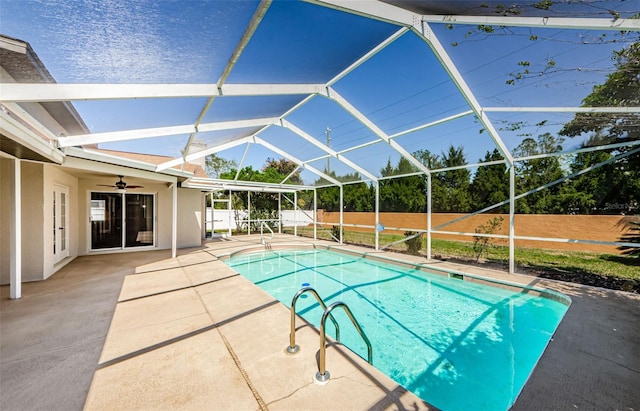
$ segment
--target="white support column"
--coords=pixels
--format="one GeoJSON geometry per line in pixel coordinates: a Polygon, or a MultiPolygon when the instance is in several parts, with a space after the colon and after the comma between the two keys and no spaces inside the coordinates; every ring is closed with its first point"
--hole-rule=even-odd
{"type": "Polygon", "coordinates": [[[172,212],[172,258],[176,258],[177,254],[177,228],[178,224],[177,223],[178,214],[177,207],[178,207],[177,190],[178,182],[177,179],[173,182],[172,189],[172,205],[173,203],[172,212]]]}
{"type": "Polygon", "coordinates": [[[297,191],[295,191],[294,194],[294,236],[297,236],[297,191]]]}
{"type": "Polygon", "coordinates": [[[344,202],[344,198],[343,187],[341,184],[340,189],[340,200],[339,221],[339,243],[342,244],[343,242],[343,218],[344,202]]]}
{"type": "Polygon", "coordinates": [[[379,181],[376,181],[375,192],[375,230],[374,228],[375,236],[375,251],[379,250],[379,232],[378,228],[379,220],[379,181]]]}
{"type": "Polygon", "coordinates": [[[314,213],[313,214],[314,238],[314,240],[317,240],[317,191],[318,190],[314,189],[313,202],[314,213]]]}
{"type": "Polygon", "coordinates": [[[248,201],[247,205],[248,213],[248,225],[247,227],[248,231],[248,235],[251,235],[251,192],[249,191],[247,192],[248,196],[248,201]]]}
{"type": "Polygon", "coordinates": [[[515,251],[514,253],[515,245],[514,237],[515,235],[515,217],[514,219],[515,211],[515,167],[511,166],[509,170],[510,174],[510,188],[509,211],[509,273],[514,275],[515,271],[515,251]]]}
{"type": "Polygon", "coordinates": [[[231,237],[232,235],[232,192],[233,191],[229,190],[229,195],[228,208],[227,206],[228,212],[228,236],[231,237]]]}
{"type": "Polygon", "coordinates": [[[432,176],[430,172],[427,176],[427,186],[428,184],[427,191],[427,259],[431,259],[432,249],[431,251],[432,243],[432,236],[431,232],[432,228],[432,176]]]}
{"type": "Polygon", "coordinates": [[[202,197],[201,205],[201,209],[203,213],[201,220],[201,240],[202,240],[206,239],[207,217],[207,200],[209,193],[205,193],[202,197]]]}
{"type": "Polygon", "coordinates": [[[278,193],[278,234],[282,234],[282,210],[281,205],[282,193],[278,193]]]}
{"type": "Polygon", "coordinates": [[[22,229],[21,220],[21,160],[17,158],[13,160],[13,201],[11,207],[10,259],[10,299],[20,299],[22,296],[21,292],[22,274],[22,252],[21,233],[22,229]]]}
{"type": "Polygon", "coordinates": [[[213,238],[213,234],[215,231],[216,225],[215,221],[216,221],[215,207],[213,205],[213,192],[211,192],[210,194],[209,192],[209,197],[211,200],[211,238],[213,238]]]}

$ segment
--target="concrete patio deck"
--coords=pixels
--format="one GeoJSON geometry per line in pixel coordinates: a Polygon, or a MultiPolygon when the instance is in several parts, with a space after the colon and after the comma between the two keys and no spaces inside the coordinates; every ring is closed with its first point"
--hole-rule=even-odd
{"type": "MultiPolygon", "coordinates": [[[[226,266],[216,256],[259,244],[258,235],[209,242],[197,249],[181,250],[174,260],[167,251],[160,251],[79,257],[45,282],[23,284],[23,299],[8,300],[8,287],[1,288],[0,409],[23,410],[127,410],[131,409],[326,410],[431,409],[429,405],[402,388],[348,350],[336,345],[327,350],[327,367],[333,376],[325,387],[313,383],[318,342],[318,331],[299,320],[297,339],[302,350],[294,356],[286,353],[289,330],[289,309],[226,266]]],[[[574,301],[512,410],[604,409],[639,410],[640,400],[640,295],[624,293],[432,261],[442,267],[561,291],[574,301]]],[[[308,239],[277,235],[273,243],[315,243],[308,239]]],[[[392,253],[393,257],[409,260],[416,258],[392,253]]]]}

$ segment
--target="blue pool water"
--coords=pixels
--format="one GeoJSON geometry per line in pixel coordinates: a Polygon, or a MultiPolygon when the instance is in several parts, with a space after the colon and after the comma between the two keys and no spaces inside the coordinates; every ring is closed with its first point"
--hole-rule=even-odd
{"type": "MultiPolygon", "coordinates": [[[[225,261],[228,265],[288,306],[295,293],[306,283],[315,289],[328,305],[339,300],[347,304],[371,341],[373,348],[373,365],[398,383],[433,405],[444,410],[506,410],[513,404],[567,309],[570,299],[558,294],[553,300],[530,293],[489,286],[330,250],[314,249],[294,251],[270,251],[234,255],[225,261]]],[[[340,326],[342,343],[366,359],[366,346],[342,311],[337,309],[334,314],[340,326]]],[[[318,327],[323,312],[313,298],[298,299],[296,312],[318,327]]],[[[333,326],[329,321],[326,327],[330,335],[335,336],[333,326]]],[[[331,371],[330,353],[327,358],[327,370],[331,371]]]]}

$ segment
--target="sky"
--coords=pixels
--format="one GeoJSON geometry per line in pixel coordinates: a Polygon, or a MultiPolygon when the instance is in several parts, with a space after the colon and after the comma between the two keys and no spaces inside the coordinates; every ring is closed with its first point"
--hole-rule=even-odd
{"type": "MultiPolygon", "coordinates": [[[[29,42],[57,83],[216,83],[257,6],[258,1],[82,0],[0,0],[0,33],[29,42]]],[[[546,28],[499,28],[490,34],[474,30],[473,26],[430,24],[481,106],[490,107],[546,106],[559,107],[580,106],[583,99],[615,69],[611,54],[638,38],[638,33],[601,32],[546,28]],[[531,73],[516,81],[515,77],[526,69],[531,73]]],[[[326,83],[353,62],[397,31],[399,27],[303,2],[275,0],[229,76],[226,83],[326,83]]],[[[389,135],[470,110],[469,105],[427,44],[414,33],[406,33],[334,85],[335,90],[389,135]]],[[[74,105],[92,132],[98,132],[192,124],[206,103],[204,98],[75,101],[74,105]]],[[[333,101],[318,95],[286,119],[325,144],[329,128],[330,146],[337,151],[378,140],[374,134],[333,101]]],[[[472,114],[395,139],[409,153],[423,148],[437,154],[446,151],[449,145],[463,146],[468,162],[473,164],[496,146],[472,114]]],[[[281,116],[306,96],[217,97],[202,122],[281,116]]],[[[535,137],[547,131],[555,135],[562,125],[573,118],[573,113],[492,113],[488,116],[511,151],[527,136],[535,137]],[[514,121],[522,126],[512,131],[514,121]]],[[[546,13],[553,15],[609,18],[611,8],[625,18],[640,11],[640,0],[587,0],[557,3],[546,13]]],[[[179,157],[189,135],[181,135],[102,144],[103,148],[179,157]]],[[[389,160],[396,163],[400,155],[383,142],[345,153],[345,157],[377,176],[389,160]]],[[[283,127],[271,127],[259,136],[305,162],[323,154],[283,127]]],[[[216,145],[244,135],[248,130],[200,133],[197,138],[207,145],[216,145]]],[[[267,157],[280,158],[278,154],[252,143],[244,164],[260,169],[267,157]]],[[[247,146],[240,146],[218,154],[240,163],[247,146]]],[[[337,174],[355,172],[351,168],[332,159],[330,166],[337,174]]],[[[564,148],[577,147],[585,138],[565,141],[564,148]]],[[[302,174],[306,183],[312,183],[317,177],[306,171],[302,174]]],[[[319,160],[310,164],[322,170],[328,162],[319,160]]]]}

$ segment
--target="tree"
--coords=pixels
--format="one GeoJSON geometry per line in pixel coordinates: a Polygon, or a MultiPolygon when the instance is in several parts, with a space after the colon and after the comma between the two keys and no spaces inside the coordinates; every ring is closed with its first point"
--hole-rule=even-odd
{"type": "MultiPolygon", "coordinates": [[[[445,204],[444,197],[445,195],[443,186],[440,179],[436,178],[434,173],[431,179],[431,184],[432,210],[435,212],[442,211],[442,205],[445,204]]],[[[443,165],[438,155],[432,153],[426,149],[413,151],[412,156],[419,160],[422,164],[430,170],[441,168],[443,165]]],[[[428,178],[425,174],[423,177],[425,191],[428,186],[428,178]]],[[[426,191],[425,196],[426,198],[426,191]]]]}
{"type": "MultiPolygon", "coordinates": [[[[581,102],[584,107],[610,106],[617,107],[631,107],[640,105],[640,42],[636,42],[627,48],[613,53],[616,60],[616,71],[608,75],[607,79],[603,84],[595,86],[592,92],[581,102]]],[[[616,140],[640,140],[640,113],[576,113],[573,120],[565,124],[559,134],[566,136],[573,137],[591,132],[601,136],[607,136],[606,141],[612,142],[616,140]]]]}
{"type": "MultiPolygon", "coordinates": [[[[470,171],[466,168],[451,170],[438,173],[432,176],[432,181],[435,180],[439,183],[438,187],[434,184],[432,191],[433,210],[437,212],[467,212],[471,211],[470,177],[471,177],[470,171]]],[[[451,144],[447,152],[443,152],[441,157],[443,167],[454,167],[467,165],[467,161],[462,147],[455,147],[451,144]]]]}
{"type": "MultiPolygon", "coordinates": [[[[509,199],[509,175],[505,164],[498,164],[496,165],[479,167],[474,176],[470,188],[472,201],[475,208],[479,210],[503,201],[509,199]]],[[[487,151],[484,158],[479,160],[481,162],[488,162],[500,160],[504,158],[496,148],[492,152],[487,151]]],[[[492,213],[506,213],[510,209],[507,204],[489,211],[492,213]]]]}
{"type": "Polygon", "coordinates": [[[238,166],[234,160],[228,160],[221,157],[214,153],[215,154],[208,155],[205,159],[205,166],[206,172],[210,178],[220,178],[220,175],[229,171],[236,168],[238,166]]]}
{"type": "MultiPolygon", "coordinates": [[[[234,169],[230,169],[220,174],[220,178],[227,179],[234,179],[236,174],[238,174],[238,180],[245,181],[272,183],[281,183],[291,171],[295,170],[295,163],[291,169],[291,163],[284,159],[278,160],[268,158],[261,170],[256,170],[251,166],[247,166],[238,171],[234,169]]],[[[251,206],[250,220],[265,219],[277,219],[278,201],[278,194],[265,192],[255,192],[249,195],[247,192],[239,192],[234,194],[234,209],[239,210],[246,210],[250,196],[251,206]]],[[[252,223],[252,229],[259,229],[258,223],[252,223]]],[[[236,215],[236,222],[240,227],[240,216],[236,215]]]]}
{"type": "Polygon", "coordinates": [[[265,172],[270,169],[277,171],[278,175],[284,176],[283,179],[290,175],[289,179],[284,183],[297,184],[302,184],[302,179],[300,175],[300,170],[293,172],[298,168],[297,164],[284,158],[277,159],[271,158],[267,158],[262,168],[262,171],[265,172]]]}
{"type": "MultiPolygon", "coordinates": [[[[516,162],[516,192],[520,194],[542,186],[563,177],[564,175],[559,158],[555,156],[538,158],[516,162]]],[[[559,195],[563,186],[557,184],[526,196],[516,201],[516,212],[529,214],[564,213],[559,195]]],[[[536,139],[526,137],[513,151],[514,157],[525,157],[561,151],[563,139],[554,137],[549,133],[544,133],[536,139]]]]}
{"type": "MultiPolygon", "coordinates": [[[[640,244],[640,221],[629,221],[630,231],[621,238],[620,241],[635,244],[640,244]]],[[[640,248],[623,245],[617,248],[622,250],[622,254],[633,256],[640,258],[640,248]]]]}
{"type": "MultiPolygon", "coordinates": [[[[349,184],[343,186],[343,205],[345,211],[373,211],[375,191],[371,185],[363,182],[359,183],[349,184]]],[[[317,188],[318,207],[327,211],[335,212],[340,210],[340,188],[336,186],[317,188]]],[[[341,182],[357,181],[361,179],[359,173],[348,174],[341,176],[337,176],[334,171],[327,172],[325,169],[326,174],[341,182]]],[[[315,183],[316,185],[325,180],[319,178],[315,183]]]]}
{"type": "MultiPolygon", "coordinates": [[[[380,207],[381,211],[392,212],[424,212],[426,209],[426,186],[424,180],[421,176],[408,176],[406,177],[387,179],[380,181],[380,207]]],[[[418,171],[416,167],[409,162],[406,158],[400,157],[397,166],[393,168],[390,159],[387,164],[381,171],[382,178],[397,175],[409,174],[418,171]]]]}
{"type": "MultiPolygon", "coordinates": [[[[635,204],[640,203],[640,156],[636,154],[580,176],[573,181],[575,192],[579,195],[576,208],[593,212],[618,213],[631,211],[635,204]]],[[[608,75],[607,79],[603,84],[595,86],[591,94],[582,100],[583,106],[640,106],[640,42],[636,42],[627,48],[614,52],[616,63],[616,71],[608,75]]],[[[564,125],[560,134],[570,137],[591,133],[589,140],[582,147],[640,140],[640,113],[576,113],[573,119],[564,125]]],[[[628,151],[630,147],[620,147],[603,151],[582,153],[577,154],[571,167],[573,173],[628,151]]]]}

